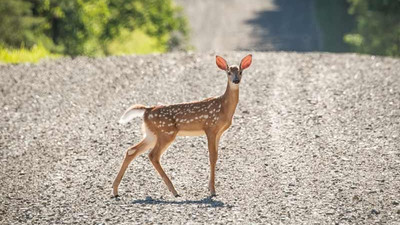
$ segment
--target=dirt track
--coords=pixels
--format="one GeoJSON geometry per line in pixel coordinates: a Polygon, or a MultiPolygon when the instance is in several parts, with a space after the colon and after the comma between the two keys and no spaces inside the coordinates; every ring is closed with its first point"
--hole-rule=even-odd
{"type": "Polygon", "coordinates": [[[322,39],[315,16],[314,1],[312,0],[293,1],[289,0],[248,0],[244,1],[240,0],[176,0],[177,3],[182,6],[187,17],[191,30],[191,43],[197,51],[202,52],[217,51],[215,52],[228,51],[245,51],[249,50],[266,51],[317,51],[322,49],[322,39]]]}
{"type": "MultiPolygon", "coordinates": [[[[141,139],[139,118],[126,126],[117,124],[118,118],[129,105],[135,103],[150,104],[184,102],[222,94],[226,84],[225,75],[215,67],[214,54],[188,54],[184,53],[92,59],[85,58],[63,59],[32,65],[0,65],[0,143],[1,149],[0,224],[88,223],[92,224],[177,223],[235,223],[334,224],[400,224],[400,60],[359,55],[280,53],[254,53],[254,64],[244,75],[241,85],[241,96],[232,127],[225,133],[220,144],[220,156],[217,166],[217,198],[208,198],[208,156],[204,137],[178,138],[163,157],[162,163],[182,198],[173,198],[145,155],[139,157],[132,163],[120,186],[121,200],[111,199],[111,184],[118,170],[126,148],[141,139]]],[[[222,55],[235,64],[247,53],[234,52],[222,55]]]]}

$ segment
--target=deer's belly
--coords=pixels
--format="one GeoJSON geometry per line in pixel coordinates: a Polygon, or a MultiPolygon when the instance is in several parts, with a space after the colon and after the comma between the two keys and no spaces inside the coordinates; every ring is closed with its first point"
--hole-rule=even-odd
{"type": "Polygon", "coordinates": [[[176,134],[179,136],[200,136],[205,134],[204,130],[181,130],[176,134]]]}

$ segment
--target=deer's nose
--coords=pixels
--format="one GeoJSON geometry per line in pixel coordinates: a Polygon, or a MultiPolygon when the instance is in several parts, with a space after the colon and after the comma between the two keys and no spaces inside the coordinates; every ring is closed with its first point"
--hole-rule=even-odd
{"type": "Polygon", "coordinates": [[[234,79],[232,82],[236,84],[237,84],[241,81],[238,79],[234,79]]]}

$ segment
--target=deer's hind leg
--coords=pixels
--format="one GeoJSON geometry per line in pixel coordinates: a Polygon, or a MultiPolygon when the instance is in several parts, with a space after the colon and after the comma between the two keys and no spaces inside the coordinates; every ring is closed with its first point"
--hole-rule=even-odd
{"type": "Polygon", "coordinates": [[[126,170],[131,162],[138,156],[154,146],[156,142],[155,136],[143,125],[144,127],[145,136],[143,140],[137,144],[129,148],[128,149],[127,151],[124,159],[119,172],[113,183],[113,194],[114,196],[118,196],[118,188],[122,178],[123,177],[126,170]]]}
{"type": "Polygon", "coordinates": [[[161,177],[167,186],[169,190],[175,197],[179,196],[172,183],[161,166],[160,161],[161,156],[172,142],[175,138],[176,134],[171,135],[157,136],[157,143],[149,155],[149,158],[154,167],[161,177]]]}

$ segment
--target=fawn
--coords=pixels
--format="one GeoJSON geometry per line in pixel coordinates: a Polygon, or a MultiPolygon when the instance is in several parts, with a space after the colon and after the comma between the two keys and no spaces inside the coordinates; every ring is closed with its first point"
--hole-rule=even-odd
{"type": "Polygon", "coordinates": [[[142,126],[144,137],[139,143],[133,146],[128,149],[119,172],[113,183],[113,196],[118,197],[118,187],[123,176],[130,162],[139,155],[151,148],[149,159],[167,186],[169,190],[175,197],[179,196],[172,183],[161,166],[160,161],[161,156],[177,136],[191,136],[206,135],[208,143],[210,166],[210,173],[209,188],[212,197],[216,195],[215,188],[215,173],[218,151],[218,146],[221,135],[230,127],[232,120],[239,98],[239,85],[242,75],[242,71],[250,66],[252,62],[252,55],[250,54],[242,59],[239,66],[228,66],[226,60],[219,56],[216,56],[216,63],[219,68],[226,71],[228,79],[227,87],[225,92],[222,96],[209,98],[200,101],[178,104],[147,107],[142,105],[133,105],[124,113],[119,122],[124,124],[136,117],[143,116],[144,122],[142,126]]]}

